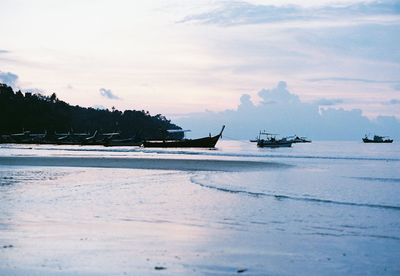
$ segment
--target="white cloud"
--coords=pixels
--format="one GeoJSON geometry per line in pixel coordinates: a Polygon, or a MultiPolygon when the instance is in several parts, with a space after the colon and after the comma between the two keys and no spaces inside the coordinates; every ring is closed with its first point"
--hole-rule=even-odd
{"type": "Polygon", "coordinates": [[[318,106],[333,106],[338,104],[342,104],[344,101],[341,99],[329,99],[323,98],[325,99],[320,99],[315,102],[318,106]]]}
{"type": "Polygon", "coordinates": [[[263,24],[292,21],[306,21],[310,22],[317,21],[340,21],[344,19],[352,19],[352,21],[359,18],[367,17],[375,21],[381,21],[383,16],[398,16],[400,13],[400,4],[396,1],[383,1],[344,4],[338,5],[328,5],[309,7],[303,7],[295,5],[276,5],[254,4],[243,1],[225,1],[220,3],[218,7],[206,12],[190,15],[178,22],[183,23],[193,22],[205,24],[215,24],[224,26],[228,26],[248,24],[263,24]]]}
{"type": "Polygon", "coordinates": [[[113,93],[110,89],[100,88],[99,91],[101,96],[102,96],[108,99],[113,100],[119,100],[120,98],[113,93]]]}
{"type": "Polygon", "coordinates": [[[342,6],[332,5],[336,0],[306,1],[306,7],[302,5],[300,0],[251,0],[247,2],[236,2],[215,0],[205,1],[189,1],[161,0],[136,2],[130,1],[99,1],[95,6],[89,1],[72,0],[55,6],[50,0],[6,2],[0,10],[0,31],[7,40],[2,42],[1,48],[10,52],[0,54],[2,70],[16,72],[25,81],[18,84],[23,87],[39,87],[49,91],[55,91],[59,97],[70,103],[89,107],[96,103],[107,106],[107,98],[98,93],[101,86],[112,87],[112,94],[125,100],[112,102],[119,109],[148,109],[151,113],[180,114],[205,110],[223,110],[235,107],[237,99],[244,93],[251,95],[255,104],[263,99],[256,97],[256,90],[265,85],[271,87],[276,80],[284,79],[299,92],[298,97],[303,101],[313,102],[319,99],[343,99],[344,105],[335,105],[348,109],[359,108],[371,118],[384,114],[400,117],[398,108],[380,103],[397,97],[398,83],[329,81],[309,82],[308,79],[325,78],[335,76],[352,79],[398,80],[400,73],[400,22],[397,10],[389,11],[388,6],[396,7],[394,2],[380,2],[385,8],[381,11],[370,6],[380,4],[371,1],[341,0],[342,6]],[[216,6],[230,9],[225,20],[234,22],[227,28],[222,24],[175,23],[180,19],[193,13],[203,14],[215,11],[216,6]],[[359,7],[365,2],[369,10],[350,8],[346,11],[345,7],[359,7]],[[356,105],[366,99],[377,104],[356,105]],[[70,14],[74,14],[74,20],[70,20],[70,14]],[[252,17],[259,23],[251,23],[252,17]],[[53,35],[62,32],[62,36],[53,35]],[[67,85],[73,83],[73,89],[67,85]],[[15,17],[20,24],[15,24],[15,17]]]}
{"type": "Polygon", "coordinates": [[[18,75],[15,74],[10,72],[4,72],[0,71],[0,83],[2,83],[6,84],[14,89],[17,87],[18,79],[18,75]]]}
{"type": "MultiPolygon", "coordinates": [[[[320,109],[321,103],[307,103],[300,101],[296,95],[288,91],[285,82],[279,82],[277,86],[271,89],[263,89],[258,94],[263,100],[257,105],[253,104],[249,95],[242,95],[238,108],[233,110],[227,110],[220,112],[206,112],[194,114],[190,114],[185,117],[177,119],[176,122],[184,128],[191,128],[193,131],[193,135],[202,135],[210,129],[216,129],[223,124],[227,125],[226,134],[227,137],[238,139],[247,139],[251,138],[257,134],[259,130],[263,129],[284,135],[290,135],[294,134],[310,136],[313,139],[327,139],[356,140],[361,139],[362,135],[368,132],[378,131],[394,137],[400,137],[400,121],[392,117],[381,116],[375,121],[369,119],[363,115],[360,109],[345,110],[340,108],[332,108],[320,109]]],[[[329,103],[335,104],[341,100],[332,100],[329,103]]]]}
{"type": "Polygon", "coordinates": [[[388,101],[383,103],[383,104],[388,105],[400,105],[400,99],[392,99],[388,101]]]}
{"type": "Polygon", "coordinates": [[[100,110],[106,110],[107,108],[102,105],[95,105],[93,106],[92,107],[92,108],[100,110]]]}
{"type": "Polygon", "coordinates": [[[287,90],[287,86],[286,82],[282,81],[280,81],[277,86],[277,87],[272,89],[266,90],[268,89],[262,89],[262,90],[258,92],[258,96],[262,99],[262,104],[288,104],[299,103],[300,101],[299,97],[298,96],[291,93],[287,90]]]}

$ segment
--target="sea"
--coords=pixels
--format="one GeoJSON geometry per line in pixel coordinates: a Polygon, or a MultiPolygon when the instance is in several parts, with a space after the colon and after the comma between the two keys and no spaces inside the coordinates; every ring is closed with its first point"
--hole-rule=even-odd
{"type": "Polygon", "coordinates": [[[315,141],[303,144],[295,144],[290,148],[257,148],[256,144],[246,141],[220,140],[216,149],[150,149],[135,147],[71,146],[57,145],[0,145],[0,275],[285,275],[400,275],[400,144],[364,144],[360,141],[315,141]]]}

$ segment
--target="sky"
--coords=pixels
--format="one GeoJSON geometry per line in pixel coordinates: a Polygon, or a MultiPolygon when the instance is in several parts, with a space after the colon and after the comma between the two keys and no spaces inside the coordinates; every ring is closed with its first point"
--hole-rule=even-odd
{"type": "MultiPolygon", "coordinates": [[[[190,119],[200,120],[196,129],[207,128],[205,117],[210,114],[221,119],[232,120],[226,114],[233,111],[240,114],[245,100],[255,109],[272,109],[273,103],[265,103],[265,95],[261,91],[284,91],[296,98],[298,105],[312,106],[314,120],[331,112],[341,120],[339,113],[343,112],[355,120],[360,117],[370,123],[365,127],[374,130],[377,125],[386,131],[381,122],[391,120],[389,129],[400,127],[400,1],[283,1],[251,0],[247,1],[187,0],[183,1],[171,0],[136,1],[60,0],[0,0],[0,81],[25,91],[34,91],[49,95],[55,92],[59,98],[74,105],[90,107],[147,110],[152,114],[161,113],[191,129],[190,119]]],[[[247,116],[255,130],[268,123],[247,116]]],[[[290,102],[284,102],[281,107],[290,114],[290,102]]]]}

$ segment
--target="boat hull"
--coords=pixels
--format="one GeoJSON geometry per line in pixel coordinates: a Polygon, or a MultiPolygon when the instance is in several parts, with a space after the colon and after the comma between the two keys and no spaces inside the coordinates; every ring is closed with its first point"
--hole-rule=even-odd
{"type": "Polygon", "coordinates": [[[311,140],[303,139],[295,139],[291,142],[294,143],[311,143],[312,141],[311,140]]]}
{"type": "Polygon", "coordinates": [[[362,138],[364,139],[362,139],[364,143],[392,143],[393,141],[394,140],[390,139],[379,141],[368,139],[362,138]]]}
{"type": "Polygon", "coordinates": [[[106,147],[110,147],[127,146],[141,146],[142,144],[142,142],[139,142],[134,139],[125,139],[121,140],[113,140],[104,142],[103,145],[106,147]]]}
{"type": "Polygon", "coordinates": [[[216,135],[218,136],[200,138],[198,139],[190,139],[176,140],[154,141],[147,141],[143,142],[143,147],[147,147],[154,148],[156,147],[161,148],[214,148],[220,137],[220,135],[216,135]]]}
{"type": "Polygon", "coordinates": [[[258,147],[265,148],[263,147],[272,148],[289,147],[291,147],[292,143],[293,142],[277,142],[263,141],[259,141],[257,144],[258,147]]]}
{"type": "Polygon", "coordinates": [[[225,126],[223,126],[221,131],[218,135],[214,136],[205,137],[196,139],[191,139],[173,140],[151,141],[144,141],[143,143],[143,147],[152,148],[214,148],[216,144],[222,135],[223,131],[225,128],[225,126]]]}

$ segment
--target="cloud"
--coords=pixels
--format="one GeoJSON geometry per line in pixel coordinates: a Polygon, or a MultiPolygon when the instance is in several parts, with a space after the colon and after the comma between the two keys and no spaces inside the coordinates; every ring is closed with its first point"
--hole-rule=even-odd
{"type": "Polygon", "coordinates": [[[356,78],[336,77],[330,77],[328,78],[318,78],[308,79],[308,81],[313,82],[335,81],[340,82],[352,82],[371,83],[379,83],[396,84],[400,85],[400,80],[378,80],[372,79],[356,78]]]}
{"type": "Polygon", "coordinates": [[[310,8],[306,8],[293,5],[280,6],[252,4],[244,1],[227,1],[222,3],[217,7],[212,10],[205,12],[187,16],[179,22],[182,23],[191,22],[205,24],[212,24],[230,26],[234,25],[253,24],[278,23],[285,21],[298,21],[327,20],[336,20],[345,18],[352,19],[358,17],[375,16],[376,19],[378,15],[399,15],[400,11],[400,4],[396,1],[386,1],[364,2],[351,4],[333,5],[328,5],[310,8]]]}
{"type": "Polygon", "coordinates": [[[15,88],[17,88],[18,79],[18,75],[15,74],[10,72],[4,72],[0,71],[0,83],[2,83],[6,84],[14,89],[15,88]]]}
{"type": "Polygon", "coordinates": [[[398,99],[392,99],[388,101],[383,103],[385,105],[398,105],[400,104],[400,100],[398,99]]]}
{"type": "Polygon", "coordinates": [[[375,84],[390,84],[390,87],[395,90],[400,91],[400,80],[378,80],[372,79],[356,78],[336,77],[330,77],[328,78],[315,78],[309,79],[306,81],[315,82],[352,82],[356,83],[375,84]]]}
{"type": "Polygon", "coordinates": [[[100,88],[99,91],[101,95],[102,96],[109,99],[114,100],[119,100],[120,98],[118,96],[114,95],[112,91],[110,89],[100,88]]]}
{"type": "Polygon", "coordinates": [[[37,94],[46,95],[46,91],[43,91],[45,90],[38,88],[34,88],[34,87],[32,88],[27,88],[21,89],[24,93],[28,92],[33,94],[37,94]]]}
{"type": "Polygon", "coordinates": [[[300,102],[299,97],[296,95],[292,94],[287,90],[287,86],[286,82],[282,81],[280,81],[277,86],[278,87],[269,90],[265,89],[262,89],[262,90],[258,92],[258,96],[262,99],[262,104],[284,103],[296,103],[300,102]]]}
{"type": "Polygon", "coordinates": [[[321,99],[315,102],[316,105],[321,106],[332,106],[340,104],[344,102],[342,99],[328,99],[325,98],[321,99]]]}
{"type": "Polygon", "coordinates": [[[249,109],[253,109],[254,107],[254,105],[252,101],[251,100],[251,96],[248,94],[243,94],[240,99],[240,106],[239,104],[238,109],[248,110],[249,109]]]}
{"type": "Polygon", "coordinates": [[[278,7],[267,5],[254,5],[246,2],[238,1],[230,1],[222,4],[217,8],[208,12],[198,14],[190,15],[181,20],[180,23],[191,22],[206,24],[228,25],[251,24],[274,22],[301,17],[299,8],[293,6],[287,7],[278,7]]]}
{"type": "Polygon", "coordinates": [[[92,108],[99,110],[106,110],[107,108],[102,105],[93,105],[92,108]]]}
{"type": "Polygon", "coordinates": [[[19,76],[16,74],[9,72],[4,72],[0,71],[0,83],[4,83],[11,87],[15,90],[20,90],[25,93],[25,92],[29,92],[35,94],[40,94],[44,95],[46,94],[44,90],[42,89],[33,87],[29,88],[22,88],[19,81],[19,76]]]}
{"type": "Polygon", "coordinates": [[[400,91],[400,82],[398,83],[393,85],[393,89],[399,91],[400,91]]]}
{"type": "Polygon", "coordinates": [[[219,112],[207,112],[192,114],[173,120],[184,128],[191,128],[193,137],[205,135],[210,130],[218,129],[223,124],[227,125],[225,137],[237,139],[249,139],[256,135],[258,131],[263,129],[284,135],[291,135],[295,134],[307,136],[316,140],[358,140],[367,132],[378,131],[394,137],[400,137],[400,122],[397,118],[383,116],[376,120],[371,120],[364,116],[359,109],[346,110],[332,107],[321,109],[320,104],[332,106],[341,103],[341,99],[323,99],[319,102],[307,103],[301,101],[297,95],[289,91],[285,82],[279,82],[276,87],[259,91],[258,95],[261,99],[260,104],[254,104],[249,94],[243,94],[240,99],[240,103],[236,109],[219,112]]]}

